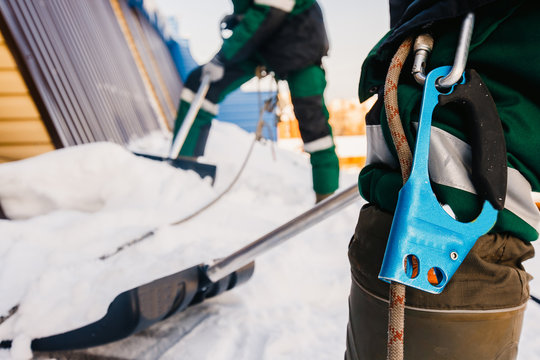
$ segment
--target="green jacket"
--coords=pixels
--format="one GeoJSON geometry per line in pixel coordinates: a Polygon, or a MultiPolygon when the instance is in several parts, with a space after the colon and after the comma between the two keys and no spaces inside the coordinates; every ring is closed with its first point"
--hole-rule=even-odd
{"type": "Polygon", "coordinates": [[[233,0],[234,12],[240,20],[233,30],[233,34],[229,38],[224,39],[222,47],[218,55],[219,60],[226,64],[234,64],[250,58],[261,62],[281,75],[293,70],[297,70],[310,65],[320,63],[321,58],[328,53],[328,42],[321,9],[315,0],[233,0]]]}
{"type": "MultiPolygon", "coordinates": [[[[535,28],[540,21],[539,5],[534,1],[497,1],[475,10],[476,20],[467,65],[478,72],[488,87],[495,101],[505,134],[507,148],[508,186],[505,209],[499,213],[497,222],[492,231],[512,233],[527,241],[537,240],[540,226],[540,214],[531,197],[531,191],[540,192],[540,162],[537,157],[540,152],[540,91],[536,91],[540,84],[540,34],[535,28]]],[[[382,91],[389,64],[397,45],[380,47],[392,34],[392,30],[369,54],[363,65],[359,89],[359,97],[361,102],[379,91],[379,100],[366,118],[368,141],[368,164],[361,172],[359,179],[360,191],[363,197],[386,211],[393,212],[402,183],[396,156],[382,103],[382,91]]],[[[433,188],[440,202],[450,205],[459,221],[471,221],[480,213],[480,205],[471,182],[470,165],[471,151],[467,137],[466,124],[452,108],[446,107],[436,111],[433,120],[429,170],[433,188]]],[[[398,89],[398,99],[401,116],[409,143],[414,151],[415,131],[419,117],[422,89],[415,81],[410,72],[412,65],[411,53],[401,73],[398,89]]],[[[434,49],[427,62],[427,72],[439,66],[452,65],[462,17],[436,22],[430,27],[435,39],[434,49]]]]}

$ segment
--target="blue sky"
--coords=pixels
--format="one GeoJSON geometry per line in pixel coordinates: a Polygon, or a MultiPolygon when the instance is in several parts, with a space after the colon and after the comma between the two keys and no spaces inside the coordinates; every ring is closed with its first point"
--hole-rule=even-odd
{"type": "MultiPolygon", "coordinates": [[[[324,63],[327,75],[328,86],[325,95],[327,101],[337,98],[355,98],[357,94],[357,89],[361,66],[363,60],[369,51],[389,29],[388,1],[383,0],[318,0],[323,10],[330,42],[330,52],[324,63]]],[[[219,30],[219,20],[225,15],[233,11],[230,0],[156,0],[164,15],[175,16],[179,19],[180,33],[190,39],[191,50],[194,57],[200,64],[209,60],[219,49],[221,42],[219,30]]]]}

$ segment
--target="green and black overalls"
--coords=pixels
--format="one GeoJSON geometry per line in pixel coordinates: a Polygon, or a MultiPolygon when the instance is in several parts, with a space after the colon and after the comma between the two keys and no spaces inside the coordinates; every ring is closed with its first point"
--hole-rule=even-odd
{"type": "MultiPolygon", "coordinates": [[[[298,120],[305,151],[309,153],[312,169],[314,191],[319,194],[333,193],[338,188],[339,165],[323,95],[326,85],[325,72],[321,65],[321,58],[327,54],[328,42],[321,10],[315,0],[233,0],[234,12],[240,19],[229,38],[225,39],[217,56],[225,66],[225,76],[219,81],[212,83],[205,100],[181,150],[180,155],[187,156],[199,156],[203,153],[211,121],[218,113],[218,104],[229,94],[255,75],[255,70],[258,65],[264,65],[280,79],[286,80],[289,86],[295,114],[298,120]]],[[[200,84],[201,68],[199,67],[190,74],[183,89],[174,134],[178,131],[196,91],[200,84]]]]}

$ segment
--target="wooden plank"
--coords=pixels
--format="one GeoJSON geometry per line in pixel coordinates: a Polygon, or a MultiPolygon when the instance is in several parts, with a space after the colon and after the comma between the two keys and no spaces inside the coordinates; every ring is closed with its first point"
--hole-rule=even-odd
{"type": "Polygon", "coordinates": [[[55,150],[54,146],[51,144],[44,144],[42,145],[20,145],[0,146],[0,162],[6,162],[23,159],[41,154],[47,152],[55,150]]]}
{"type": "Polygon", "coordinates": [[[17,67],[14,59],[9,50],[5,44],[1,45],[0,46],[0,69],[16,69],[17,67]]]}
{"type": "Polygon", "coordinates": [[[51,140],[45,127],[42,121],[38,120],[3,121],[0,121],[0,146],[8,144],[18,144],[41,143],[39,144],[47,143],[51,143],[51,140]]]}
{"type": "Polygon", "coordinates": [[[32,119],[39,118],[40,115],[31,97],[29,96],[2,96],[0,99],[0,120],[32,119]]]}
{"type": "Polygon", "coordinates": [[[0,96],[7,95],[28,95],[28,90],[24,81],[22,77],[18,71],[12,70],[0,70],[0,96]]]}

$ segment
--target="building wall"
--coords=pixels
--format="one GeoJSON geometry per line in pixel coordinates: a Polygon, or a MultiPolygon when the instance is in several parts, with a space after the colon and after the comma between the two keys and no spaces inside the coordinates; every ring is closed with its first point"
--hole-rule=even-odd
{"type": "Polygon", "coordinates": [[[1,32],[0,33],[0,163],[24,158],[40,154],[55,149],[28,89],[18,68],[14,58],[9,49],[1,32]]]}

